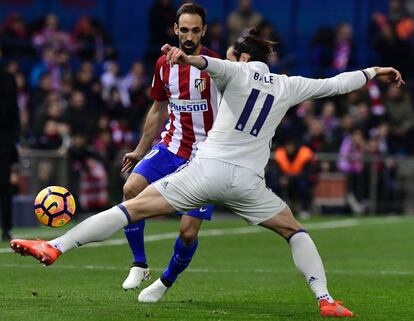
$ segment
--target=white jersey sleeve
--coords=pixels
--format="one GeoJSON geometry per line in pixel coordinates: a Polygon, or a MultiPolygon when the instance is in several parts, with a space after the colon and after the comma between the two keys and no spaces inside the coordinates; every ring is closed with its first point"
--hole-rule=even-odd
{"type": "Polygon", "coordinates": [[[206,59],[207,64],[204,70],[208,72],[212,78],[213,78],[218,90],[222,93],[229,82],[235,77],[240,74],[242,68],[239,63],[236,63],[225,60],[218,59],[206,56],[202,56],[206,59]]]}
{"type": "Polygon", "coordinates": [[[296,105],[305,100],[312,98],[318,98],[337,95],[345,94],[360,88],[367,82],[367,78],[361,70],[357,71],[347,72],[339,74],[334,77],[325,79],[313,79],[297,76],[289,77],[289,84],[288,89],[290,93],[289,96],[292,99],[291,104],[296,105]]]}

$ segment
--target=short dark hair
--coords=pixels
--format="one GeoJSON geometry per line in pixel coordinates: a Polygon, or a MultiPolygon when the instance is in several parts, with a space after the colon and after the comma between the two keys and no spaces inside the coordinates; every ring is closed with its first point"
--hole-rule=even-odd
{"type": "Polygon", "coordinates": [[[178,10],[176,14],[176,23],[178,24],[180,16],[183,14],[194,14],[198,15],[202,18],[202,22],[203,26],[206,25],[206,10],[202,7],[195,3],[184,3],[178,10]]]}
{"type": "Polygon", "coordinates": [[[233,52],[238,61],[242,53],[246,53],[250,55],[250,61],[256,61],[267,62],[269,56],[274,53],[273,47],[278,43],[260,38],[260,31],[256,28],[251,28],[248,35],[240,38],[234,42],[233,47],[233,52]]]}

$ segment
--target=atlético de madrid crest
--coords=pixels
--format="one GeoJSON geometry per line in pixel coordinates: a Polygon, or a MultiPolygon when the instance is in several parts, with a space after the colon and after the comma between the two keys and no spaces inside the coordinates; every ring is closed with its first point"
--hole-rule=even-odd
{"type": "Polygon", "coordinates": [[[206,88],[206,79],[204,78],[196,78],[195,81],[194,86],[195,84],[195,89],[200,92],[204,91],[206,88]]]}

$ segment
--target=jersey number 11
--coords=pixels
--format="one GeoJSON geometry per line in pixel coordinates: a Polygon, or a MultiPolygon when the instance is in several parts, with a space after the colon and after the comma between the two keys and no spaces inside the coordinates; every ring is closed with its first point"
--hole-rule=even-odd
{"type": "MultiPolygon", "coordinates": [[[[247,100],[239,119],[238,120],[235,129],[239,131],[243,131],[248,120],[250,116],[255,104],[260,93],[260,91],[256,89],[252,89],[252,90],[247,100]]],[[[265,101],[259,114],[257,119],[254,124],[250,132],[251,135],[257,137],[269,113],[272,106],[274,100],[274,96],[270,94],[267,94],[265,101]]]]}

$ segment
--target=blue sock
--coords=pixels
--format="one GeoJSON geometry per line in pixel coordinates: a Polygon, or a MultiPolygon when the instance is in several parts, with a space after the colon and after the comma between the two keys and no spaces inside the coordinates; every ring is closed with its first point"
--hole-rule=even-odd
{"type": "Polygon", "coordinates": [[[146,266],[146,259],[144,243],[144,235],[145,219],[136,223],[127,225],[124,229],[124,232],[127,239],[133,255],[134,257],[134,263],[140,263],[146,266]]]}
{"type": "Polygon", "coordinates": [[[162,279],[167,286],[171,286],[173,282],[177,279],[178,275],[184,271],[190,263],[198,245],[198,240],[196,240],[192,243],[188,245],[184,244],[180,237],[177,237],[174,247],[174,253],[171,259],[167,268],[162,275],[162,279]]]}

